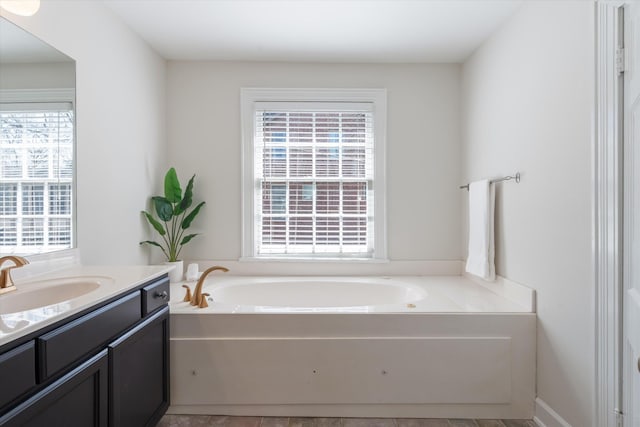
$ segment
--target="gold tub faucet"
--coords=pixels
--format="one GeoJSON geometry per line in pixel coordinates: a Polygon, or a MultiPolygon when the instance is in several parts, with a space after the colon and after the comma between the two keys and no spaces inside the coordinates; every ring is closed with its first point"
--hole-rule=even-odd
{"type": "Polygon", "coordinates": [[[0,270],[0,294],[16,290],[17,289],[11,277],[10,272],[12,269],[24,266],[24,265],[29,264],[28,260],[22,257],[21,256],[10,256],[5,256],[0,258],[0,268],[5,262],[9,261],[13,262],[14,266],[6,267],[0,270]]]}
{"type": "Polygon", "coordinates": [[[213,266],[204,271],[200,277],[198,281],[194,290],[193,295],[190,300],[190,304],[194,306],[203,308],[207,305],[201,305],[204,297],[202,293],[202,287],[205,280],[208,274],[212,272],[217,270],[221,270],[225,272],[230,271],[226,268],[221,266],[213,266]]]}

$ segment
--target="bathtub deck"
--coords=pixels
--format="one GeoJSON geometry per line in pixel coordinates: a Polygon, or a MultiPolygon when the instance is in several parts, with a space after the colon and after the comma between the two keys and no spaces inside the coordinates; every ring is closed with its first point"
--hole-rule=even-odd
{"type": "MultiPolygon", "coordinates": [[[[406,304],[392,304],[341,306],[308,306],[292,304],[277,306],[268,305],[262,306],[239,304],[225,304],[214,300],[210,302],[208,308],[200,309],[181,301],[185,293],[180,284],[172,284],[170,311],[175,314],[230,313],[258,314],[263,313],[529,313],[535,310],[534,291],[523,286],[503,280],[482,285],[464,276],[384,276],[382,277],[332,277],[333,280],[345,282],[352,280],[365,281],[369,279],[378,283],[386,281],[400,285],[407,284],[420,286],[427,294],[426,298],[406,304]]],[[[255,283],[255,289],[259,290],[261,284],[277,281],[276,277],[228,276],[206,279],[203,292],[213,293],[212,288],[255,283]]],[[[308,277],[282,277],[285,281],[308,280],[308,277]]]]}

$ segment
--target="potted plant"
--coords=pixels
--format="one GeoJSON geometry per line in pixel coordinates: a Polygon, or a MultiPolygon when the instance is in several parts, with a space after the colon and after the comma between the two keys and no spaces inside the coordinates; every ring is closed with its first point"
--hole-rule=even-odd
{"type": "Polygon", "coordinates": [[[181,281],[183,272],[183,262],[179,258],[182,247],[192,240],[198,234],[185,234],[205,202],[201,202],[189,211],[193,201],[193,188],[195,175],[192,176],[183,192],[175,170],[172,166],[166,174],[164,180],[164,196],[152,196],[152,202],[157,219],[150,213],[146,211],[141,212],[161,237],[161,242],[151,240],[141,241],[140,245],[150,245],[159,247],[167,258],[167,263],[176,266],[169,274],[172,282],[181,281]]]}

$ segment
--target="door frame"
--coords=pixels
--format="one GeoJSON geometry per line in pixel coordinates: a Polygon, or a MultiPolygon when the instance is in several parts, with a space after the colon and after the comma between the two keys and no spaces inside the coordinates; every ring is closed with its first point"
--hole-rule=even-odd
{"type": "Polygon", "coordinates": [[[593,184],[593,272],[595,280],[595,361],[594,426],[615,427],[621,419],[622,397],[622,302],[623,290],[622,281],[623,261],[622,238],[624,189],[622,107],[623,76],[617,65],[618,49],[623,43],[622,8],[625,0],[598,0],[596,4],[595,37],[596,61],[595,110],[593,156],[594,179],[593,184]]]}

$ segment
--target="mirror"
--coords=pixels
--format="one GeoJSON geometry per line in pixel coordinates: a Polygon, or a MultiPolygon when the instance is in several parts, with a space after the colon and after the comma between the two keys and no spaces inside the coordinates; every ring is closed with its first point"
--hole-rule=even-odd
{"type": "Polygon", "coordinates": [[[0,17],[0,255],[13,254],[27,255],[71,248],[75,245],[75,61],[6,19],[0,17]]]}

